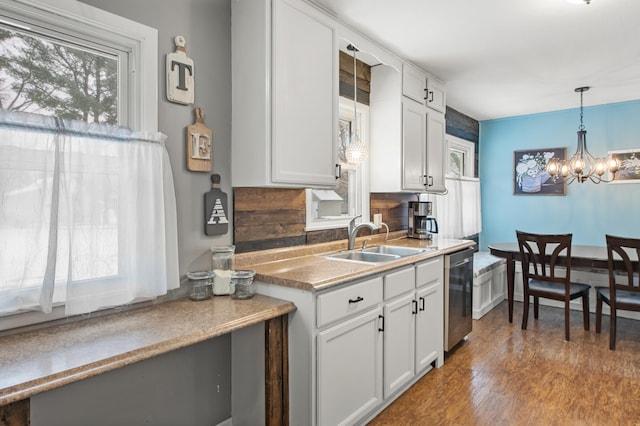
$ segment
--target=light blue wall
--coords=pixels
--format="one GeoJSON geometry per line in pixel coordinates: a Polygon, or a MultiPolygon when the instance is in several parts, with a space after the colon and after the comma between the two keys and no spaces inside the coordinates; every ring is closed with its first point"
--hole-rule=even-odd
{"type": "MultiPolygon", "coordinates": [[[[566,147],[568,158],[575,152],[579,122],[579,108],[568,110],[484,121],[480,123],[479,165],[482,196],[482,232],[480,236],[480,249],[485,251],[491,242],[515,242],[515,229],[538,233],[573,233],[573,243],[604,246],[606,233],[640,238],[640,184],[573,183],[567,187],[565,196],[513,195],[514,169],[514,150],[521,150],[566,147]]],[[[626,102],[584,108],[584,122],[587,133],[587,147],[594,156],[604,156],[608,150],[640,148],[640,101],[626,102]]]]}

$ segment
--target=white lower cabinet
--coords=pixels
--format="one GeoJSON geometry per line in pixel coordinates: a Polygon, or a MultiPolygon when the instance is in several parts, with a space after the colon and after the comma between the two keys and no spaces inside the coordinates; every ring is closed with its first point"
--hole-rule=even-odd
{"type": "Polygon", "coordinates": [[[415,301],[413,292],[385,304],[384,313],[385,322],[384,341],[384,397],[387,398],[409,381],[415,375],[415,301]]]}
{"type": "Polygon", "coordinates": [[[443,325],[442,272],[443,265],[440,257],[385,276],[384,335],[384,398],[388,398],[428,368],[435,361],[440,367],[443,355],[442,329],[443,325]]]}
{"type": "Polygon", "coordinates": [[[372,410],[382,402],[381,384],[382,380],[382,352],[381,309],[375,309],[320,332],[318,336],[317,394],[318,398],[318,425],[343,425],[352,424],[372,410]]]}
{"type": "MultiPolygon", "coordinates": [[[[365,423],[381,411],[433,366],[440,367],[443,362],[443,267],[442,255],[425,261],[395,269],[375,276],[356,280],[319,293],[258,282],[258,293],[293,301],[297,309],[289,315],[289,389],[290,425],[348,425],[365,423]]],[[[243,350],[242,345],[234,346],[234,350],[243,350]]],[[[242,410],[246,407],[236,406],[234,410],[242,410]]]]}

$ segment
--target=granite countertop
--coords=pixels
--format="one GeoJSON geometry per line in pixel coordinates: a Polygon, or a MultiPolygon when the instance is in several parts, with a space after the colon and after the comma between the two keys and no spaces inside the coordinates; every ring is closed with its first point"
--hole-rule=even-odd
{"type": "Polygon", "coordinates": [[[289,313],[296,308],[291,302],[260,295],[247,300],[238,300],[225,296],[218,296],[199,302],[183,299],[117,313],[0,337],[0,406],[28,398],[32,395],[184,347],[289,313]]]}
{"type": "MultiPolygon", "coordinates": [[[[423,253],[405,257],[392,261],[381,263],[368,263],[323,257],[324,254],[347,249],[346,242],[329,243],[283,249],[268,250],[254,253],[247,253],[236,256],[236,268],[251,269],[256,271],[255,281],[313,291],[320,291],[345,282],[413,263],[423,261],[441,255],[454,252],[476,244],[469,240],[446,239],[438,238],[432,241],[406,238],[404,234],[391,235],[392,239],[385,241],[383,234],[366,238],[371,240],[369,247],[375,245],[390,245],[428,249],[423,253]]],[[[356,245],[357,248],[365,238],[361,237],[356,245]]]]}

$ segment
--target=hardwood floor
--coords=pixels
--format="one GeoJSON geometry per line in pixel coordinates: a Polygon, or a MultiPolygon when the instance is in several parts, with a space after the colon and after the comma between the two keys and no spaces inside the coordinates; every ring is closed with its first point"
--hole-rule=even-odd
{"type": "Polygon", "coordinates": [[[640,424],[640,321],[619,318],[615,352],[609,350],[609,316],[603,316],[601,335],[594,332],[595,317],[591,315],[591,331],[583,330],[582,311],[571,311],[571,342],[564,341],[563,310],[541,305],[539,319],[534,321],[531,308],[527,330],[521,330],[522,303],[515,303],[514,322],[509,324],[507,318],[507,304],[504,302],[479,320],[475,321],[469,338],[448,355],[442,368],[431,371],[371,422],[370,425],[611,425],[640,424]]]}

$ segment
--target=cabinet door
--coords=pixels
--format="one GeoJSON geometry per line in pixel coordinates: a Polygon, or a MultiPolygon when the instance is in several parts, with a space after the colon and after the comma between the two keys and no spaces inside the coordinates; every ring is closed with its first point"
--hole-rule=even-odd
{"type": "Polygon", "coordinates": [[[427,129],[426,112],[426,107],[405,97],[403,99],[403,113],[402,117],[403,131],[403,150],[402,154],[403,162],[402,167],[403,189],[410,190],[425,191],[425,174],[427,129]]]}
{"type": "Polygon", "coordinates": [[[444,178],[444,146],[446,126],[443,114],[433,112],[429,112],[427,119],[427,147],[426,188],[427,192],[443,192],[446,190],[444,178]]]}
{"type": "Polygon", "coordinates": [[[337,150],[337,104],[338,52],[334,27],[317,11],[302,2],[293,0],[275,0],[273,4],[272,85],[272,181],[280,183],[311,185],[335,185],[337,150]]]}
{"type": "Polygon", "coordinates": [[[426,106],[434,110],[444,113],[446,112],[446,98],[444,85],[432,78],[427,78],[427,87],[426,106]]]}
{"type": "Polygon", "coordinates": [[[443,351],[443,305],[441,285],[442,284],[439,280],[437,283],[423,288],[417,291],[418,313],[416,317],[415,336],[415,364],[416,372],[420,372],[429,366],[433,361],[438,359],[443,351]]]}
{"type": "Polygon", "coordinates": [[[413,377],[415,370],[415,319],[417,312],[417,304],[414,298],[415,292],[412,292],[386,304],[384,308],[384,398],[386,399],[413,377]]]}
{"type": "Polygon", "coordinates": [[[375,309],[319,333],[317,339],[318,356],[317,365],[317,420],[318,425],[342,425],[355,423],[382,401],[382,330],[381,309],[375,309]]]}
{"type": "Polygon", "coordinates": [[[425,104],[427,89],[427,78],[426,74],[415,68],[405,63],[403,66],[403,74],[402,89],[403,95],[408,97],[422,104],[425,104]]]}

